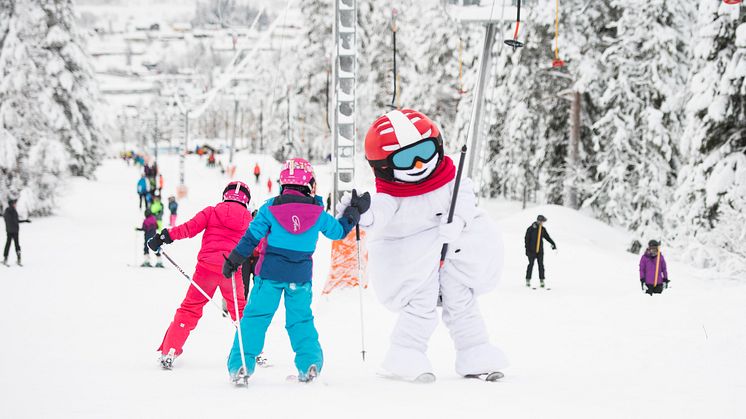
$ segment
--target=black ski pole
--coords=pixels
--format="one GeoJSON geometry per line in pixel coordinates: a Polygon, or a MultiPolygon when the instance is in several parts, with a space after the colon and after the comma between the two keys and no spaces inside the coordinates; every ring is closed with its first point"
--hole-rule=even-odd
{"type": "Polygon", "coordinates": [[[358,272],[357,273],[359,292],[360,317],[361,331],[361,348],[362,360],[365,361],[366,350],[365,349],[365,335],[364,322],[363,299],[363,285],[361,263],[360,240],[360,229],[359,224],[356,224],[357,259],[358,272]]]}
{"type": "MultiPolygon", "coordinates": [[[[459,189],[465,160],[465,155],[467,151],[467,147],[465,144],[461,149],[458,167],[453,192],[452,199],[450,205],[448,217],[447,221],[450,223],[453,221],[458,194],[459,189]]],[[[441,251],[440,264],[440,268],[443,267],[448,248],[448,243],[444,243],[441,251]]]]}

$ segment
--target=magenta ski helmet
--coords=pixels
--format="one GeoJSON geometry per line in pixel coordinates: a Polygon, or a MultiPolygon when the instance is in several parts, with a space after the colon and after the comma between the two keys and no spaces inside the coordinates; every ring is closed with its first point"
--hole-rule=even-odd
{"type": "Polygon", "coordinates": [[[311,188],[315,182],[313,169],[311,165],[307,160],[300,158],[294,158],[286,161],[283,169],[280,174],[280,183],[282,186],[289,185],[305,186],[306,187],[311,188]]]}
{"type": "Polygon", "coordinates": [[[250,200],[250,194],[249,187],[245,183],[238,181],[233,181],[228,184],[225,188],[223,192],[223,201],[231,201],[240,203],[246,206],[250,200]]]}

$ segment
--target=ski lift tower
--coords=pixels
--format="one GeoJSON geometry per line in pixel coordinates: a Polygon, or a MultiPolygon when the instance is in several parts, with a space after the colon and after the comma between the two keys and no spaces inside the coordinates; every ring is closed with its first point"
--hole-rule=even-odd
{"type": "Polygon", "coordinates": [[[355,146],[356,135],[355,116],[356,99],[355,94],[356,72],[356,17],[357,13],[356,0],[335,0],[333,33],[335,45],[333,51],[333,78],[334,82],[332,106],[333,165],[334,169],[333,194],[334,211],[336,211],[336,203],[344,192],[352,190],[354,182],[355,146]]]}
{"type": "Polygon", "coordinates": [[[473,98],[472,114],[468,131],[468,141],[469,156],[466,163],[466,173],[470,178],[475,179],[475,171],[478,166],[477,159],[484,148],[481,140],[483,115],[484,97],[489,75],[489,71],[491,67],[492,51],[498,29],[497,24],[512,19],[516,14],[516,0],[443,0],[443,7],[447,15],[459,22],[469,24],[479,24],[485,26],[485,34],[480,59],[480,63],[477,82],[473,98]]]}

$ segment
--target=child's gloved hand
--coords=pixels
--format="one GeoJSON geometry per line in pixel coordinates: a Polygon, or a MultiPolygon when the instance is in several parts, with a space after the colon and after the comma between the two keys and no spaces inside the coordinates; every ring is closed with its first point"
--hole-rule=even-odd
{"type": "Polygon", "coordinates": [[[151,250],[155,251],[159,250],[161,246],[165,243],[165,244],[169,244],[173,242],[173,239],[171,238],[167,229],[163,229],[160,234],[155,236],[148,241],[148,246],[151,250]]]}
{"type": "Polygon", "coordinates": [[[350,222],[351,225],[355,225],[359,222],[360,218],[360,213],[357,208],[353,206],[348,206],[344,211],[342,215],[342,217],[347,218],[350,222]]]}
{"type": "Polygon", "coordinates": [[[352,194],[350,198],[350,203],[349,205],[356,208],[360,214],[365,213],[370,208],[371,202],[371,197],[369,192],[366,192],[359,196],[356,189],[352,189],[352,194]]]}
{"type": "Polygon", "coordinates": [[[227,258],[223,255],[224,259],[224,263],[222,269],[222,273],[225,278],[231,278],[235,272],[239,269],[245,259],[245,258],[238,253],[234,249],[227,258]]]}
{"type": "Polygon", "coordinates": [[[452,222],[450,223],[447,222],[447,218],[443,217],[443,223],[439,227],[439,238],[441,242],[447,243],[451,243],[458,239],[463,231],[465,224],[463,220],[459,217],[455,216],[452,222]]]}

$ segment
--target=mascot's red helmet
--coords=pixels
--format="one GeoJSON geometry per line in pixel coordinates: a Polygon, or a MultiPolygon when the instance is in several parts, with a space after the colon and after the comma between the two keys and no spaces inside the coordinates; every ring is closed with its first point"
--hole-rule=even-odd
{"type": "Polygon", "coordinates": [[[390,181],[394,180],[394,169],[407,170],[414,166],[417,161],[428,161],[438,152],[438,165],[442,161],[444,154],[442,137],[439,127],[425,115],[412,109],[393,110],[380,117],[372,124],[365,137],[365,152],[366,158],[373,169],[376,177],[390,181]]]}

